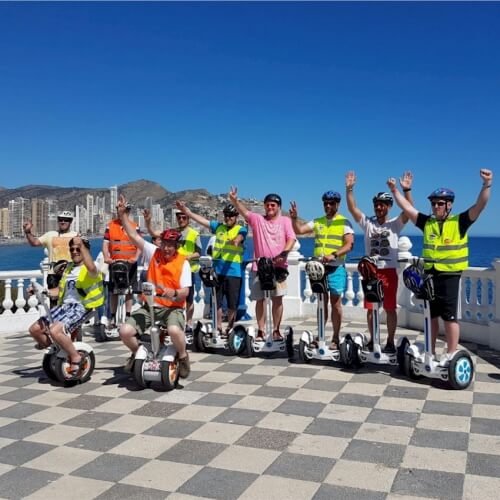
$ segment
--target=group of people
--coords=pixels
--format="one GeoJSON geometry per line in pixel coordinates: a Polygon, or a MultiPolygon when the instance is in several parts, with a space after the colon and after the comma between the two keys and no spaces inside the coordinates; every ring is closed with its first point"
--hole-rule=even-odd
{"type": "MultiPolygon", "coordinates": [[[[250,298],[256,302],[257,338],[264,338],[266,310],[255,261],[262,257],[273,259],[276,276],[276,288],[271,292],[272,308],[273,340],[282,340],[280,329],[283,312],[283,298],[287,292],[287,256],[294,246],[298,235],[314,234],[314,256],[324,263],[328,286],[326,305],[330,306],[333,331],[330,349],[338,349],[342,317],[342,295],[346,286],[345,261],[354,244],[354,231],[348,218],[338,212],[342,197],[338,191],[327,191],[321,196],[325,214],[306,223],[299,219],[297,202],[291,201],[288,216],[284,215],[281,196],[273,192],[264,197],[264,214],[250,210],[239,198],[237,187],[231,187],[228,196],[229,202],[223,209],[224,222],[209,220],[193,211],[182,201],[176,201],[177,227],[160,232],[153,229],[149,212],[144,212],[147,227],[153,242],[146,241],[129,215],[130,206],[122,195],[117,202],[117,217],[106,228],[103,246],[104,260],[109,263],[117,259],[136,262],[141,253],[147,268],[144,279],[156,286],[155,315],[165,324],[179,355],[180,377],[187,377],[190,370],[189,356],[186,350],[185,332],[192,328],[194,304],[193,275],[198,271],[201,252],[200,234],[189,224],[191,219],[210,230],[215,237],[212,254],[217,275],[218,325],[222,325],[222,304],[224,298],[228,309],[227,328],[219,333],[225,336],[234,324],[242,282],[244,245],[248,229],[237,221],[242,216],[252,231],[254,252],[250,298]]],[[[492,170],[480,169],[482,185],[475,203],[468,209],[458,214],[451,213],[456,194],[448,188],[438,188],[429,194],[430,214],[420,212],[414,207],[411,193],[413,180],[412,172],[405,172],[399,179],[399,189],[395,177],[387,180],[388,192],[378,192],[372,199],[374,214],[367,216],[357,207],[354,192],[357,180],[354,171],[345,175],[345,196],[349,212],[364,234],[365,255],[382,257],[385,265],[376,271],[384,287],[383,307],[386,312],[388,336],[384,352],[395,353],[395,333],[397,324],[398,248],[399,235],[407,222],[411,220],[423,233],[423,257],[426,271],[434,277],[435,297],[430,303],[433,351],[439,330],[439,318],[443,319],[449,357],[457,348],[459,339],[460,299],[460,275],[468,266],[467,230],[477,219],[489,200],[493,177],[492,170]],[[402,211],[395,217],[388,215],[395,202],[402,211]]],[[[51,262],[68,257],[72,265],[67,267],[59,285],[59,312],[51,328],[57,333],[68,331],[81,314],[64,304],[80,302],[85,310],[103,303],[94,290],[102,290],[102,277],[89,257],[89,246],[86,240],[69,231],[72,213],[64,212],[58,217],[59,231],[46,234],[39,238],[33,235],[31,222],[25,223],[24,228],[29,243],[34,246],[47,245],[51,262]]],[[[131,301],[126,322],[119,326],[120,337],[132,353],[125,367],[131,369],[139,345],[137,335],[145,332],[151,323],[149,309],[143,306],[131,314],[131,301]]],[[[42,319],[29,329],[41,349],[45,344],[42,319]]],[[[371,333],[373,305],[365,301],[368,327],[371,333]]],[[[68,347],[72,362],[78,370],[79,355],[68,347]]]]}

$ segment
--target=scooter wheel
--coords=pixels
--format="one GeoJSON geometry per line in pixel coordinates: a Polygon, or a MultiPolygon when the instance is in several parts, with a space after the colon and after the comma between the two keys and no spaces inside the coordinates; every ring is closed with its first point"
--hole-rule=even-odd
{"type": "Polygon", "coordinates": [[[95,356],[92,350],[90,352],[79,350],[79,354],[85,359],[81,372],[77,378],[70,372],[71,368],[71,365],[69,361],[69,357],[66,359],[60,358],[56,358],[54,371],[59,381],[66,387],[70,387],[79,383],[83,383],[89,380],[95,368],[95,356]]]}
{"type": "Polygon", "coordinates": [[[161,375],[162,385],[168,390],[174,390],[177,384],[179,377],[178,362],[177,358],[173,361],[161,361],[161,375]]]}
{"type": "Polygon", "coordinates": [[[289,359],[293,359],[295,355],[293,340],[293,330],[291,327],[287,327],[286,331],[285,332],[286,338],[285,343],[286,347],[287,355],[289,359]]]}
{"type": "Polygon", "coordinates": [[[353,340],[350,334],[347,334],[342,342],[339,347],[340,359],[342,363],[346,368],[350,368],[354,365],[358,363],[359,358],[358,351],[359,347],[353,340]]]}
{"type": "Polygon", "coordinates": [[[152,382],[145,380],[144,373],[145,360],[143,359],[136,359],[134,363],[134,368],[133,370],[134,378],[137,384],[142,388],[148,388],[152,382]]]}
{"type": "Polygon", "coordinates": [[[245,328],[241,325],[236,325],[232,330],[229,335],[228,342],[229,348],[232,354],[237,355],[241,355],[246,348],[246,343],[247,333],[245,328]]]}
{"type": "Polygon", "coordinates": [[[474,372],[474,365],[471,356],[466,351],[462,350],[453,356],[449,364],[448,370],[449,378],[449,382],[453,389],[461,390],[466,388],[472,383],[474,372]]]}
{"type": "Polygon", "coordinates": [[[193,342],[192,340],[191,348],[193,352],[204,352],[205,350],[205,346],[203,341],[202,322],[198,321],[193,331],[193,342]]]}
{"type": "Polygon", "coordinates": [[[404,374],[405,374],[405,358],[408,346],[410,345],[408,338],[404,337],[403,337],[400,342],[397,348],[397,360],[400,372],[404,374]]]}
{"type": "Polygon", "coordinates": [[[302,363],[310,363],[312,359],[311,355],[307,351],[308,344],[303,340],[301,339],[299,342],[299,358],[302,363]]]}
{"type": "Polygon", "coordinates": [[[245,353],[247,357],[253,357],[255,353],[255,351],[253,345],[254,340],[253,339],[250,335],[246,335],[245,344],[245,353]]]}
{"type": "Polygon", "coordinates": [[[45,373],[50,380],[55,381],[59,381],[55,371],[55,359],[54,353],[48,353],[44,355],[42,363],[42,367],[45,373]]]}

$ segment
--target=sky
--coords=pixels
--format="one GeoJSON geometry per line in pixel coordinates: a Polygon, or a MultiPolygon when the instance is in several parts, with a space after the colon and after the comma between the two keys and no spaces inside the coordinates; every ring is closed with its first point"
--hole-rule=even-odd
{"type": "MultiPolygon", "coordinates": [[[[479,168],[496,170],[500,162],[500,2],[142,2],[22,3],[0,2],[0,187],[13,188],[31,184],[88,187],[107,187],[141,179],[157,182],[170,191],[204,188],[214,194],[227,192],[230,186],[237,186],[241,196],[262,199],[268,191],[281,194],[285,209],[295,199],[301,218],[308,219],[322,215],[321,193],[329,189],[345,193],[345,172],[355,170],[358,180],[354,193],[360,209],[372,213],[371,196],[386,189],[386,179],[409,170],[414,174],[413,194],[416,207],[426,213],[431,212],[426,196],[437,187],[446,186],[456,191],[455,211],[465,210],[475,202],[481,185],[479,168]]],[[[473,235],[500,235],[500,225],[494,221],[500,210],[500,197],[493,186],[491,202],[469,232],[473,235]]],[[[344,202],[339,212],[349,215],[344,202]]]]}

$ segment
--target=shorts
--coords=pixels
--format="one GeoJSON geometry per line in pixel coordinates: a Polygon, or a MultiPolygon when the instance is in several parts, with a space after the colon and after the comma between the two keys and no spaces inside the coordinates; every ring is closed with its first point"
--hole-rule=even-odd
{"type": "MultiPolygon", "coordinates": [[[[183,332],[185,327],[185,317],[183,308],[154,307],[155,322],[158,321],[163,325],[167,327],[176,326],[180,328],[183,332]]],[[[138,334],[144,334],[151,325],[151,317],[149,307],[142,307],[132,313],[130,317],[126,319],[126,324],[130,325],[136,329],[138,334]]]]}
{"type": "Polygon", "coordinates": [[[327,282],[328,286],[329,294],[332,295],[342,296],[346,288],[347,279],[347,275],[346,270],[344,266],[337,266],[333,267],[326,267],[325,269],[327,276],[327,282]]]}
{"type": "MultiPolygon", "coordinates": [[[[89,316],[93,313],[93,310],[87,310],[80,302],[73,302],[69,303],[64,303],[51,309],[50,312],[53,324],[57,322],[63,323],[65,334],[69,335],[85,322],[89,316]]],[[[41,319],[47,326],[50,322],[48,316],[43,316],[41,319]]]]}
{"type": "Polygon", "coordinates": [[[220,309],[222,306],[224,296],[226,298],[227,306],[229,310],[237,310],[239,303],[239,299],[242,279],[238,277],[228,276],[222,276],[218,275],[218,284],[216,288],[217,305],[220,309]]]}
{"type": "Polygon", "coordinates": [[[460,283],[461,275],[454,273],[447,273],[439,272],[434,274],[430,272],[433,277],[435,295],[435,299],[430,302],[430,308],[431,318],[441,317],[444,321],[458,321],[461,317],[460,300],[460,283]]]}
{"type": "MultiPolygon", "coordinates": [[[[264,292],[261,289],[260,282],[256,271],[251,271],[251,289],[250,300],[256,301],[257,300],[261,300],[265,298],[264,292]]],[[[271,297],[280,297],[286,295],[287,291],[287,284],[285,280],[276,284],[276,288],[270,292],[271,297]]]]}
{"type": "MultiPolygon", "coordinates": [[[[395,311],[397,308],[397,298],[398,278],[398,274],[396,268],[384,268],[377,270],[377,278],[382,281],[384,293],[383,306],[384,310],[389,311],[395,311]]],[[[370,310],[374,309],[375,303],[364,300],[364,308],[370,310]]]]}
{"type": "Polygon", "coordinates": [[[192,304],[194,300],[195,282],[195,274],[193,273],[192,272],[191,277],[192,284],[189,288],[189,292],[187,297],[186,298],[186,303],[188,304],[192,304]]]}

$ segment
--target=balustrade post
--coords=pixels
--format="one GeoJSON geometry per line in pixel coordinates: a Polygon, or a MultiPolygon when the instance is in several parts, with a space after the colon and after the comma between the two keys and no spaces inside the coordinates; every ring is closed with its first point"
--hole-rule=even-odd
{"type": "Polygon", "coordinates": [[[3,301],[2,304],[4,310],[3,315],[8,316],[14,315],[13,314],[12,310],[14,303],[12,300],[11,291],[11,286],[12,280],[10,279],[6,279],[5,282],[5,296],[3,301]]]}
{"type": "Polygon", "coordinates": [[[299,241],[297,240],[292,250],[288,255],[288,268],[289,274],[287,278],[287,294],[284,296],[283,301],[284,319],[295,317],[300,317],[302,313],[301,279],[300,274],[300,264],[299,260],[302,256],[299,251],[300,247],[299,241]]]}
{"type": "Polygon", "coordinates": [[[496,259],[493,263],[493,267],[495,271],[494,278],[492,286],[493,286],[493,293],[495,316],[495,322],[500,321],[500,302],[498,298],[497,290],[500,283],[500,259],[496,259]]]}
{"type": "Polygon", "coordinates": [[[26,314],[26,312],[24,308],[26,304],[26,300],[24,296],[24,279],[21,278],[17,280],[17,294],[15,303],[16,307],[16,315],[19,315],[26,314]]]}

